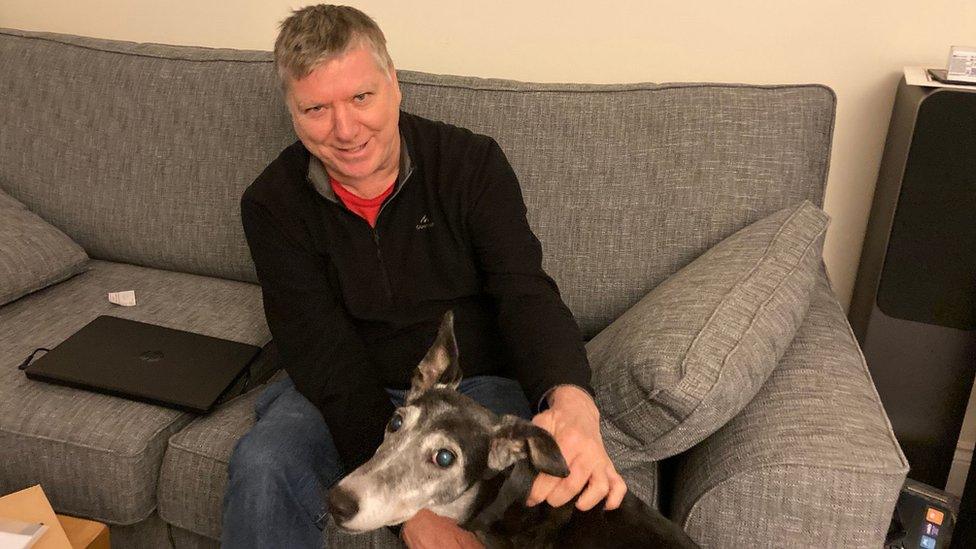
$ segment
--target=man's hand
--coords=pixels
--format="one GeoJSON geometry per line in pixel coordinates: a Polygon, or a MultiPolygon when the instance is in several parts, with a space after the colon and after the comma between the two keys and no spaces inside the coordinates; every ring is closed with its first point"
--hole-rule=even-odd
{"type": "Polygon", "coordinates": [[[436,514],[424,508],[404,523],[401,532],[402,539],[410,549],[438,549],[442,548],[455,549],[483,549],[483,545],[473,533],[463,529],[453,520],[436,514]]]}
{"type": "Polygon", "coordinates": [[[550,408],[534,417],[533,422],[553,435],[570,469],[569,477],[560,478],[540,473],[535,480],[526,503],[530,507],[544,501],[554,507],[563,506],[586,487],[576,502],[576,508],[586,512],[606,497],[605,509],[610,510],[618,508],[627,490],[622,477],[618,474],[605,449],[599,428],[599,413],[591,396],[578,386],[557,386],[548,396],[550,408]]]}

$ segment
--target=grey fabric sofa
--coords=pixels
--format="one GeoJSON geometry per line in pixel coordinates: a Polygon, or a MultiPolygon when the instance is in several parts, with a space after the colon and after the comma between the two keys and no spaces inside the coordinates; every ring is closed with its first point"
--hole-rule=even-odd
{"type": "MultiPolygon", "coordinates": [[[[238,200],[244,188],[294,137],[277,89],[269,53],[129,43],[7,29],[0,32],[0,188],[80,244],[91,258],[85,272],[0,307],[0,494],[41,483],[56,510],[109,523],[114,547],[216,547],[227,462],[235,442],[253,423],[253,401],[276,368],[256,279],[240,226],[238,200]],[[54,346],[99,314],[112,314],[264,346],[266,356],[251,374],[256,386],[203,417],[113,397],[29,381],[16,367],[34,348],[54,346]],[[135,289],[139,305],[126,309],[107,303],[106,292],[135,289]]],[[[729,235],[771,213],[806,200],[822,205],[834,119],[835,97],[829,89],[818,85],[756,86],[718,84],[608,85],[536,84],[399,71],[405,110],[496,137],[520,177],[531,223],[544,246],[546,266],[589,340],[658,284],[729,235]]],[[[624,472],[632,491],[655,506],[659,504],[701,544],[713,547],[867,547],[880,545],[907,468],[846,319],[821,265],[806,315],[775,370],[752,401],[726,425],[689,450],[660,463],[629,456],[624,472]]],[[[351,539],[328,529],[326,539],[344,546],[396,546],[397,540],[384,531],[351,539]]]]}

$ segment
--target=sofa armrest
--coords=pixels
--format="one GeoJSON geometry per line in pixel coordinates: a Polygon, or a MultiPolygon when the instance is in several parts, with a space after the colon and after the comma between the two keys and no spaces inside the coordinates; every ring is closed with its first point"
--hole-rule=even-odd
{"type": "Polygon", "coordinates": [[[898,445],[859,348],[842,309],[831,290],[822,270],[813,292],[809,312],[784,357],[755,399],[724,427],[677,459],[671,515],[702,546],[833,547],[879,547],[883,542],[898,494],[908,471],[908,463],[898,445]]]}

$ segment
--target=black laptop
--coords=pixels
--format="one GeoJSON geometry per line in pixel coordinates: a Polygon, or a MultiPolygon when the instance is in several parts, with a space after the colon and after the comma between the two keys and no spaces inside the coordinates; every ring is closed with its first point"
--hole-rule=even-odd
{"type": "Polygon", "coordinates": [[[136,321],[103,315],[98,317],[28,366],[25,371],[28,378],[100,392],[197,413],[206,413],[245,370],[261,349],[255,346],[136,321]]]}

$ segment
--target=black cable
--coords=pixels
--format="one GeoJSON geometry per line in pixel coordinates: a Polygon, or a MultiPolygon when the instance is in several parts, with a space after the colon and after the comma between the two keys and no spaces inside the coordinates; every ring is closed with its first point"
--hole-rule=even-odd
{"type": "Polygon", "coordinates": [[[50,351],[50,349],[44,348],[36,348],[18,367],[19,370],[25,370],[33,359],[35,355],[38,351],[46,351],[44,352],[50,351]]]}

